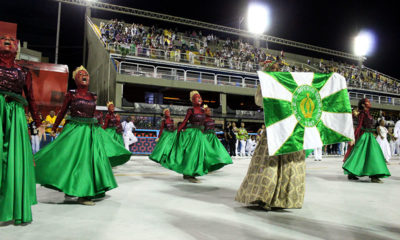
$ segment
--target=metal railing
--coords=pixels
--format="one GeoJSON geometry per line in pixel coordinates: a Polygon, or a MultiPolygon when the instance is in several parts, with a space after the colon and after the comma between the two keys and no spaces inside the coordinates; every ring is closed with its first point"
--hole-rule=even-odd
{"type": "Polygon", "coordinates": [[[393,105],[400,106],[400,98],[389,97],[385,96],[381,96],[377,95],[360,93],[354,92],[349,92],[349,96],[351,100],[359,100],[364,98],[368,98],[371,102],[381,104],[389,105],[393,105]]]}
{"type": "Polygon", "coordinates": [[[368,89],[366,90],[371,90],[383,92],[388,93],[398,94],[400,93],[398,88],[394,86],[389,86],[383,85],[379,86],[378,84],[374,83],[364,82],[356,80],[349,80],[348,83],[348,87],[359,88],[357,89],[363,90],[368,89]]]}
{"type": "MultiPolygon", "coordinates": [[[[204,72],[200,71],[179,69],[180,68],[173,68],[148,65],[149,64],[141,64],[122,61],[119,66],[119,74],[127,74],[133,76],[139,76],[181,81],[187,81],[218,85],[232,86],[250,88],[256,88],[258,84],[258,79],[254,78],[237,76],[226,74],[217,74],[204,72]]],[[[400,98],[397,98],[372,94],[370,94],[353,92],[349,91],[349,96],[351,100],[359,100],[363,98],[368,98],[372,102],[381,104],[398,105],[400,106],[400,98]]]]}
{"type": "Polygon", "coordinates": [[[240,87],[252,88],[256,88],[258,84],[258,79],[249,77],[243,77],[235,75],[221,74],[217,74],[208,72],[192,70],[186,70],[178,68],[174,68],[149,65],[150,64],[133,63],[131,62],[121,61],[118,67],[118,72],[121,74],[125,74],[133,76],[138,76],[180,81],[187,81],[194,82],[217,85],[233,86],[240,87]]]}
{"type": "MultiPolygon", "coordinates": [[[[136,48],[135,51],[129,53],[128,55],[133,56],[149,58],[189,64],[207,66],[241,71],[250,72],[255,72],[260,69],[259,64],[237,61],[231,60],[233,59],[227,60],[222,58],[218,58],[199,55],[190,52],[188,53],[180,53],[180,51],[169,51],[160,49],[140,48],[136,48]]],[[[374,82],[362,81],[352,79],[348,81],[348,86],[351,87],[370,90],[381,91],[389,93],[399,94],[400,93],[398,89],[394,84],[390,85],[380,85],[374,82]]],[[[109,50],[115,50],[115,46],[113,44],[109,44],[107,48],[109,50]]],[[[390,78],[394,82],[396,82],[396,79],[390,78]]],[[[246,83],[242,83],[243,86],[246,83]]]]}
{"type": "MultiPolygon", "coordinates": [[[[187,70],[176,68],[163,67],[122,61],[119,65],[119,69],[118,70],[120,74],[125,74],[133,76],[139,76],[180,81],[187,81],[218,85],[233,86],[247,88],[256,88],[258,84],[258,79],[254,78],[225,74],[217,74],[206,72],[191,70],[187,70]]],[[[400,98],[390,97],[371,94],[352,92],[350,89],[349,94],[350,100],[359,100],[364,98],[368,98],[372,102],[380,104],[393,105],[400,106],[400,98]]]]}

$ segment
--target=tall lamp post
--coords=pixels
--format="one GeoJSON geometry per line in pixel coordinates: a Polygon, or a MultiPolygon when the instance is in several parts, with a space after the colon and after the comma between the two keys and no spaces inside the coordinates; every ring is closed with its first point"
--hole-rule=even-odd
{"type": "Polygon", "coordinates": [[[59,42],[60,26],[61,9],[61,2],[58,2],[58,11],[57,26],[56,41],[55,58],[55,64],[59,63],[58,62],[59,46],[59,42]]]}
{"type": "MultiPolygon", "coordinates": [[[[83,58],[82,65],[86,66],[86,48],[87,32],[87,28],[86,19],[91,16],[90,2],[97,1],[95,0],[86,0],[86,7],[84,21],[84,33],[83,52],[83,58]]],[[[55,58],[55,64],[57,64],[58,63],[59,47],[60,24],[61,12],[61,3],[59,0],[58,4],[58,8],[57,27],[56,41],[55,58]]]]}
{"type": "Polygon", "coordinates": [[[91,17],[91,13],[90,2],[94,2],[97,0],[86,0],[86,5],[84,21],[84,33],[83,52],[83,56],[82,65],[85,66],[86,66],[86,57],[87,39],[87,18],[90,17],[91,17]]]}

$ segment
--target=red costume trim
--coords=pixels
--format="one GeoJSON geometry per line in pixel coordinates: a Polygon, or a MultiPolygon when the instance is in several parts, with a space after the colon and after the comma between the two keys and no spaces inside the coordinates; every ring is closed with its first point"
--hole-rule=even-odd
{"type": "Polygon", "coordinates": [[[366,121],[366,118],[371,119],[372,119],[372,117],[369,112],[369,110],[363,110],[359,113],[358,118],[358,125],[356,129],[354,134],[355,136],[355,142],[352,146],[348,146],[348,148],[343,161],[345,162],[349,156],[354,146],[358,140],[362,135],[365,131],[364,132],[363,128],[370,128],[371,123],[370,122],[372,121],[366,121]]]}

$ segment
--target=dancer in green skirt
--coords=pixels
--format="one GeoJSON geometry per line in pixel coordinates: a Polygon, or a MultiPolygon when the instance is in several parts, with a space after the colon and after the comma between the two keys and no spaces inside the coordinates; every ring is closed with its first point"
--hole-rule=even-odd
{"type": "Polygon", "coordinates": [[[371,182],[382,183],[381,178],[390,176],[390,173],[386,165],[385,158],[380,146],[372,133],[376,129],[373,129],[373,119],[369,111],[371,105],[369,100],[365,98],[359,101],[358,108],[360,112],[358,116],[358,126],[355,132],[356,143],[350,146],[345,156],[345,162],[343,165],[344,172],[348,175],[348,180],[358,180],[358,177],[364,176],[368,176],[371,178],[371,182]]]}
{"type": "Polygon", "coordinates": [[[35,167],[37,183],[50,188],[60,190],[66,194],[66,198],[75,197],[79,197],[78,202],[85,205],[95,205],[90,199],[100,196],[104,196],[105,192],[117,187],[117,185],[110,165],[121,164],[130,159],[131,153],[109,136],[98,124],[94,114],[96,106],[96,95],[88,91],[89,80],[90,80],[88,72],[82,66],[73,72],[73,77],[78,87],[76,90],[71,90],[66,94],[63,105],[52,128],[53,134],[69,108],[72,113],[60,135],[52,142],[35,154],[36,168],[35,167]]]}
{"type": "Polygon", "coordinates": [[[172,118],[171,120],[170,114],[170,110],[168,109],[164,109],[163,112],[164,120],[162,120],[160,129],[158,137],[156,140],[157,143],[152,153],[149,157],[152,160],[161,164],[161,165],[165,165],[169,154],[170,153],[176,137],[177,133],[175,129],[174,122],[172,118]]]}
{"type": "Polygon", "coordinates": [[[123,146],[124,146],[124,143],[122,135],[122,128],[119,115],[116,115],[114,112],[115,108],[113,102],[109,102],[107,103],[108,113],[106,114],[105,121],[103,127],[107,133],[109,133],[111,137],[123,146]]]}
{"type": "Polygon", "coordinates": [[[196,91],[192,91],[190,94],[190,99],[194,107],[188,109],[186,116],[184,120],[178,129],[178,134],[167,160],[162,166],[183,174],[184,179],[196,184],[199,181],[194,177],[204,175],[212,171],[222,168],[224,165],[233,163],[230,159],[228,160],[218,155],[214,150],[203,133],[205,116],[204,109],[201,107],[202,101],[200,94],[196,91]]]}
{"type": "MultiPolygon", "coordinates": [[[[107,105],[108,108],[108,112],[105,118],[104,125],[102,126],[105,130],[110,136],[112,138],[118,143],[122,146],[124,147],[124,141],[122,135],[122,128],[119,115],[117,115],[113,112],[115,108],[113,102],[108,102],[107,105]]],[[[125,158],[122,158],[118,155],[115,156],[112,152],[107,152],[107,156],[109,157],[112,167],[115,167],[122,164],[126,163],[125,158]]],[[[104,142],[105,147],[107,148],[108,143],[104,142]]],[[[129,151],[125,151],[125,154],[128,154],[129,151]]]]}
{"type": "MultiPolygon", "coordinates": [[[[15,63],[15,58],[18,48],[18,40],[16,40],[16,32],[9,34],[0,34],[0,222],[14,221],[14,224],[28,223],[32,221],[32,217],[31,206],[36,204],[36,188],[33,157],[32,150],[27,127],[27,122],[25,116],[24,106],[28,105],[33,118],[37,127],[42,125],[37,113],[37,109],[33,94],[31,73],[15,63]],[[24,92],[26,99],[21,96],[24,92]]],[[[0,26],[0,32],[4,30],[0,26]]]]}
{"type": "Polygon", "coordinates": [[[229,154],[226,150],[226,149],[218,138],[215,132],[215,122],[211,117],[211,109],[206,105],[203,106],[203,107],[205,111],[205,115],[206,117],[204,123],[204,133],[214,152],[222,158],[220,159],[224,159],[223,162],[228,163],[228,162],[232,163],[232,160],[229,154]]]}

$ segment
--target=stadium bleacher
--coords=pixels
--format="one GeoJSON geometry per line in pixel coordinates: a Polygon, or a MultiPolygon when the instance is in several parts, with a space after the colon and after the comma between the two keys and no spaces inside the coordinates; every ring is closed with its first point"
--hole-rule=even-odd
{"type": "Polygon", "coordinates": [[[311,65],[307,62],[299,63],[281,56],[273,56],[268,49],[257,48],[249,43],[242,40],[220,39],[212,34],[205,36],[201,32],[183,33],[169,29],[158,29],[153,26],[149,27],[138,24],[127,24],[116,19],[105,23],[100,23],[99,31],[101,34],[101,39],[109,51],[129,55],[199,65],[230,69],[248,72],[255,72],[261,69],[264,61],[280,61],[283,66],[282,71],[309,71],[330,72],[337,72],[345,76],[349,87],[373,90],[397,94],[400,83],[397,79],[392,78],[369,68],[334,62],[321,60],[318,64],[311,65]]]}

